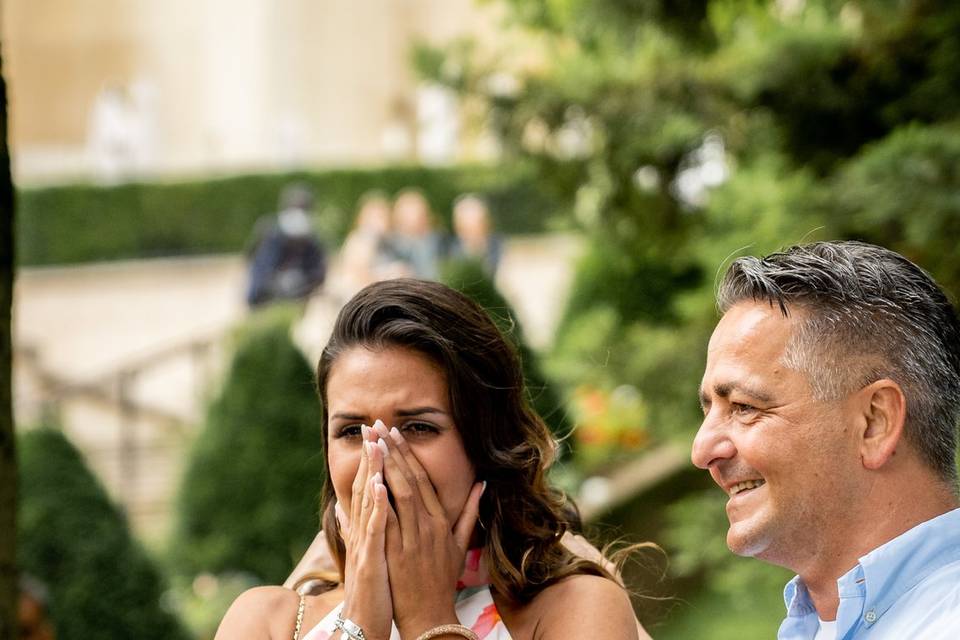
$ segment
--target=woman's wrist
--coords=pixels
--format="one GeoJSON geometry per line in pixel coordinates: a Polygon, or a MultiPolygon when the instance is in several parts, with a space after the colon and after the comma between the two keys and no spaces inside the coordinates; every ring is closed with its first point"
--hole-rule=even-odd
{"type": "Polygon", "coordinates": [[[344,631],[353,629],[352,625],[355,625],[363,631],[364,640],[389,640],[389,629],[386,637],[381,638],[372,632],[374,616],[369,612],[348,607],[346,603],[339,613],[338,618],[349,623],[346,629],[341,629],[341,636],[342,640],[348,640],[352,637],[344,631]]]}
{"type": "Polygon", "coordinates": [[[468,640],[479,640],[477,634],[467,627],[458,623],[456,624],[450,624],[440,625],[429,630],[418,636],[416,640],[449,640],[466,638],[468,640]]]}
{"type": "Polygon", "coordinates": [[[397,621],[398,628],[402,640],[416,640],[428,631],[444,625],[459,625],[460,622],[456,614],[455,609],[451,609],[448,613],[439,615],[426,616],[422,616],[406,621],[397,621]]]}

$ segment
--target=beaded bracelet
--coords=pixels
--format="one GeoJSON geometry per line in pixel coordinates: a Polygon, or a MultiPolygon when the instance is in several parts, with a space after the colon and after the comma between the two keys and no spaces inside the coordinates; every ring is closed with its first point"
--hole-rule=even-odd
{"type": "Polygon", "coordinates": [[[417,640],[430,640],[439,636],[451,634],[461,636],[470,640],[479,640],[477,634],[465,626],[458,624],[447,624],[436,627],[425,632],[418,637],[417,640]]]}

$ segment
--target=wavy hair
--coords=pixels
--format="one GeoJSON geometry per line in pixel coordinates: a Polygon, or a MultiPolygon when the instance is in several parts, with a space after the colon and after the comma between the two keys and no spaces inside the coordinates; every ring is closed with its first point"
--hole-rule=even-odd
{"type": "Polygon", "coordinates": [[[564,532],[581,528],[577,510],[565,494],[549,485],[545,474],[556,455],[557,445],[542,419],[530,408],[517,352],[482,308],[468,297],[439,283],[411,279],[397,279],[370,284],[343,306],[318,364],[317,387],[323,407],[323,436],[327,477],[322,496],[322,520],[328,543],[343,579],[345,548],[338,532],[334,510],[334,494],[326,448],[328,421],[326,388],[333,365],[341,354],[358,346],[374,350],[399,347],[413,350],[430,358],[445,372],[453,418],[478,477],[488,483],[480,504],[481,531],[485,534],[485,554],[493,588],[515,602],[526,603],[546,587],[574,574],[592,574],[618,580],[601,565],[573,554],[560,542],[564,532]]]}

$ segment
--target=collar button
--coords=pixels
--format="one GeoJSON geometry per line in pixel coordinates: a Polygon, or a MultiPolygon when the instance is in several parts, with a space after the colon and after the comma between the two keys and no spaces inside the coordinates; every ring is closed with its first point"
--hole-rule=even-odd
{"type": "Polygon", "coordinates": [[[877,619],[877,615],[873,609],[867,611],[864,616],[864,620],[869,624],[873,624],[877,619]]]}

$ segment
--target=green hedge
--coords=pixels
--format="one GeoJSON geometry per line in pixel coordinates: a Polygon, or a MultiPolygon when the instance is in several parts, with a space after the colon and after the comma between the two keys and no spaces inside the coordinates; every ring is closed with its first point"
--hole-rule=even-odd
{"type": "Polygon", "coordinates": [[[177,497],[175,526],[169,558],[179,574],[190,577],[201,572],[219,573],[248,572],[264,583],[281,584],[319,529],[319,497],[325,474],[322,446],[320,404],[315,390],[313,369],[291,340],[290,325],[296,310],[285,307],[272,307],[255,313],[243,328],[223,387],[208,409],[205,426],[193,445],[177,497]]]}
{"type": "Polygon", "coordinates": [[[536,185],[532,172],[525,165],[465,166],[449,168],[390,167],[378,169],[266,174],[176,183],[135,183],[109,187],[77,185],[19,190],[17,235],[20,265],[43,265],[163,256],[237,252],[243,249],[258,217],[275,211],[279,192],[289,181],[300,181],[311,186],[317,194],[318,227],[327,243],[339,244],[351,225],[357,200],[365,192],[376,188],[392,194],[406,187],[422,188],[442,224],[449,226],[450,203],[462,192],[479,192],[488,198],[497,227],[503,234],[540,232],[560,210],[559,204],[536,185]]]}
{"type": "Polygon", "coordinates": [[[50,591],[50,610],[58,638],[69,640],[83,638],[180,640],[188,637],[178,620],[161,606],[164,584],[158,569],[132,535],[122,512],[114,505],[77,450],[59,431],[44,428],[25,432],[18,437],[19,485],[18,562],[21,569],[45,583],[50,591]]]}

